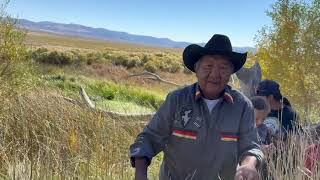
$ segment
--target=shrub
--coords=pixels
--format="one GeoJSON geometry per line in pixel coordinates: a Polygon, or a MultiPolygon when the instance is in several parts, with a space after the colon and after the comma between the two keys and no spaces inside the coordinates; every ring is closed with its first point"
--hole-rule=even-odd
{"type": "MultiPolygon", "coordinates": [[[[29,67],[26,65],[29,63],[28,59],[28,55],[24,41],[25,39],[26,33],[22,30],[16,27],[17,21],[11,18],[7,14],[5,11],[7,6],[8,1],[2,1],[5,3],[0,5],[0,67],[0,102],[2,102],[10,95],[14,92],[20,89],[25,89],[27,86],[29,71],[29,67]]],[[[0,105],[0,115],[1,111],[2,105],[0,105]]]]}
{"type": "Polygon", "coordinates": [[[181,68],[181,64],[175,63],[174,62],[171,66],[170,68],[169,66],[168,72],[172,73],[176,73],[180,71],[182,67],[181,68]]]}
{"type": "Polygon", "coordinates": [[[39,48],[36,50],[32,52],[33,56],[33,58],[37,59],[39,55],[44,54],[42,53],[47,53],[49,50],[46,48],[40,47],[42,48],[39,48]]]}
{"type": "MultiPolygon", "coordinates": [[[[37,62],[55,65],[70,65],[72,64],[76,65],[80,65],[84,64],[87,61],[85,56],[81,54],[79,50],[67,51],[68,52],[51,51],[51,53],[48,49],[44,48],[40,48],[30,53],[32,54],[31,57],[37,62]]],[[[93,59],[95,59],[93,58],[91,59],[89,59],[89,61],[93,59]]]]}
{"type": "Polygon", "coordinates": [[[121,65],[125,67],[127,66],[129,57],[126,55],[120,55],[116,57],[112,60],[112,63],[115,65],[121,65]]]}
{"type": "Polygon", "coordinates": [[[73,58],[72,63],[73,63],[77,65],[81,65],[87,63],[87,61],[85,55],[82,54],[82,52],[81,54],[79,50],[74,50],[69,53],[71,53],[73,58]]]}
{"type": "Polygon", "coordinates": [[[88,85],[89,91],[92,95],[97,96],[99,96],[108,100],[113,100],[115,97],[117,93],[117,89],[118,89],[116,85],[112,83],[108,83],[101,81],[94,81],[88,85]]]}
{"type": "Polygon", "coordinates": [[[157,71],[156,70],[158,69],[158,66],[154,63],[156,62],[150,61],[149,61],[145,64],[144,69],[146,70],[153,73],[157,71]]]}
{"type": "Polygon", "coordinates": [[[72,59],[69,54],[59,52],[57,51],[48,52],[40,50],[39,51],[35,51],[33,54],[33,58],[38,62],[50,64],[59,65],[68,65],[72,63],[72,59]]]}
{"type": "Polygon", "coordinates": [[[137,67],[141,66],[141,61],[139,56],[132,56],[134,57],[130,57],[127,63],[127,67],[126,65],[127,68],[137,67]]]}
{"type": "Polygon", "coordinates": [[[86,55],[87,63],[89,65],[93,64],[94,63],[102,63],[106,61],[105,57],[103,56],[104,55],[98,52],[94,52],[96,53],[90,53],[86,55]]]}
{"type": "Polygon", "coordinates": [[[151,58],[151,56],[147,54],[144,54],[141,60],[142,65],[146,64],[151,58]]]}
{"type": "Polygon", "coordinates": [[[155,72],[159,70],[166,72],[175,73],[181,71],[182,67],[182,63],[177,55],[173,54],[155,53],[154,54],[148,53],[130,53],[119,51],[110,52],[109,50],[102,53],[100,52],[92,52],[87,54],[83,54],[78,50],[73,50],[69,52],[62,52],[54,51],[50,52],[47,48],[39,48],[31,53],[31,57],[38,62],[57,65],[69,65],[73,64],[78,65],[85,64],[90,65],[94,63],[101,64],[110,62],[114,65],[118,66],[122,66],[126,68],[142,67],[146,70],[151,72],[155,72]]]}

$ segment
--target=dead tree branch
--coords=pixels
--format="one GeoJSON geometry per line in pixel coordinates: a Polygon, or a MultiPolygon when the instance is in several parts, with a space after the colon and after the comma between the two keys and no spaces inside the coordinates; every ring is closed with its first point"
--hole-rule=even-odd
{"type": "Polygon", "coordinates": [[[111,117],[115,117],[119,118],[124,117],[128,118],[128,117],[144,119],[150,119],[155,113],[156,112],[148,113],[130,114],[114,112],[112,111],[108,111],[103,109],[97,108],[94,104],[90,99],[86,92],[85,92],[84,88],[81,87],[80,94],[86,105],[91,109],[95,111],[101,112],[102,113],[106,116],[111,117]]]}
{"type": "Polygon", "coordinates": [[[88,107],[92,109],[95,109],[95,104],[93,103],[92,102],[85,91],[83,87],[81,87],[80,94],[82,98],[88,107]]]}
{"type": "Polygon", "coordinates": [[[144,71],[144,72],[136,74],[131,74],[127,76],[130,77],[144,76],[148,76],[147,77],[143,77],[143,78],[155,80],[155,81],[159,81],[164,83],[173,85],[178,86],[183,86],[183,85],[175,83],[176,82],[169,81],[162,78],[158,75],[154,73],[152,73],[148,71],[144,71]]]}

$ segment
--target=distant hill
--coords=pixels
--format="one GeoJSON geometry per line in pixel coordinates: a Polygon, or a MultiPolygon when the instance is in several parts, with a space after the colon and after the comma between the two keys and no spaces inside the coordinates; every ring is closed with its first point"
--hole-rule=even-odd
{"type": "MultiPolygon", "coordinates": [[[[129,34],[130,33],[114,31],[102,28],[94,28],[76,24],[68,24],[58,23],[46,21],[39,22],[35,22],[24,19],[19,19],[19,27],[31,30],[48,32],[65,35],[72,36],[92,38],[102,40],[131,43],[138,44],[148,45],[161,47],[178,48],[183,48],[190,44],[189,42],[179,42],[166,38],[160,38],[149,36],[129,34]]],[[[234,47],[234,50],[238,52],[252,51],[255,52],[255,48],[249,47],[234,47]]],[[[205,43],[200,43],[198,44],[202,45],[205,43]]]]}

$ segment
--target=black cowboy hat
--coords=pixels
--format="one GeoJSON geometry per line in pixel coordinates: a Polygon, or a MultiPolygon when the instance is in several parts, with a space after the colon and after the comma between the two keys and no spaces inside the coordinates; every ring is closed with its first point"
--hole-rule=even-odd
{"type": "Polygon", "coordinates": [[[230,60],[234,67],[234,73],[236,72],[245,64],[247,56],[247,53],[241,53],[233,52],[232,50],[232,46],[230,40],[227,36],[218,34],[215,34],[207,43],[204,47],[200,46],[196,44],[192,44],[188,46],[184,49],[183,56],[183,60],[186,67],[190,70],[194,72],[195,72],[194,67],[194,65],[202,56],[207,55],[223,55],[229,57],[230,60]]]}

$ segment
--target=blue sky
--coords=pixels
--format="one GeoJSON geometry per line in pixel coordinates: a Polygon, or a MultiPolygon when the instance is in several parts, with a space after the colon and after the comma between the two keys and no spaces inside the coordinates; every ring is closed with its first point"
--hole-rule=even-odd
{"type": "Polygon", "coordinates": [[[229,36],[234,46],[255,46],[254,37],[262,26],[267,25],[271,23],[271,19],[266,15],[265,11],[270,8],[274,0],[174,0],[11,0],[7,11],[15,17],[22,18],[34,21],[50,21],[64,23],[74,23],[94,27],[100,27],[112,30],[128,32],[133,34],[148,35],[159,37],[166,37],[176,41],[199,42],[206,42],[213,34],[218,33],[225,34],[229,36]]]}

